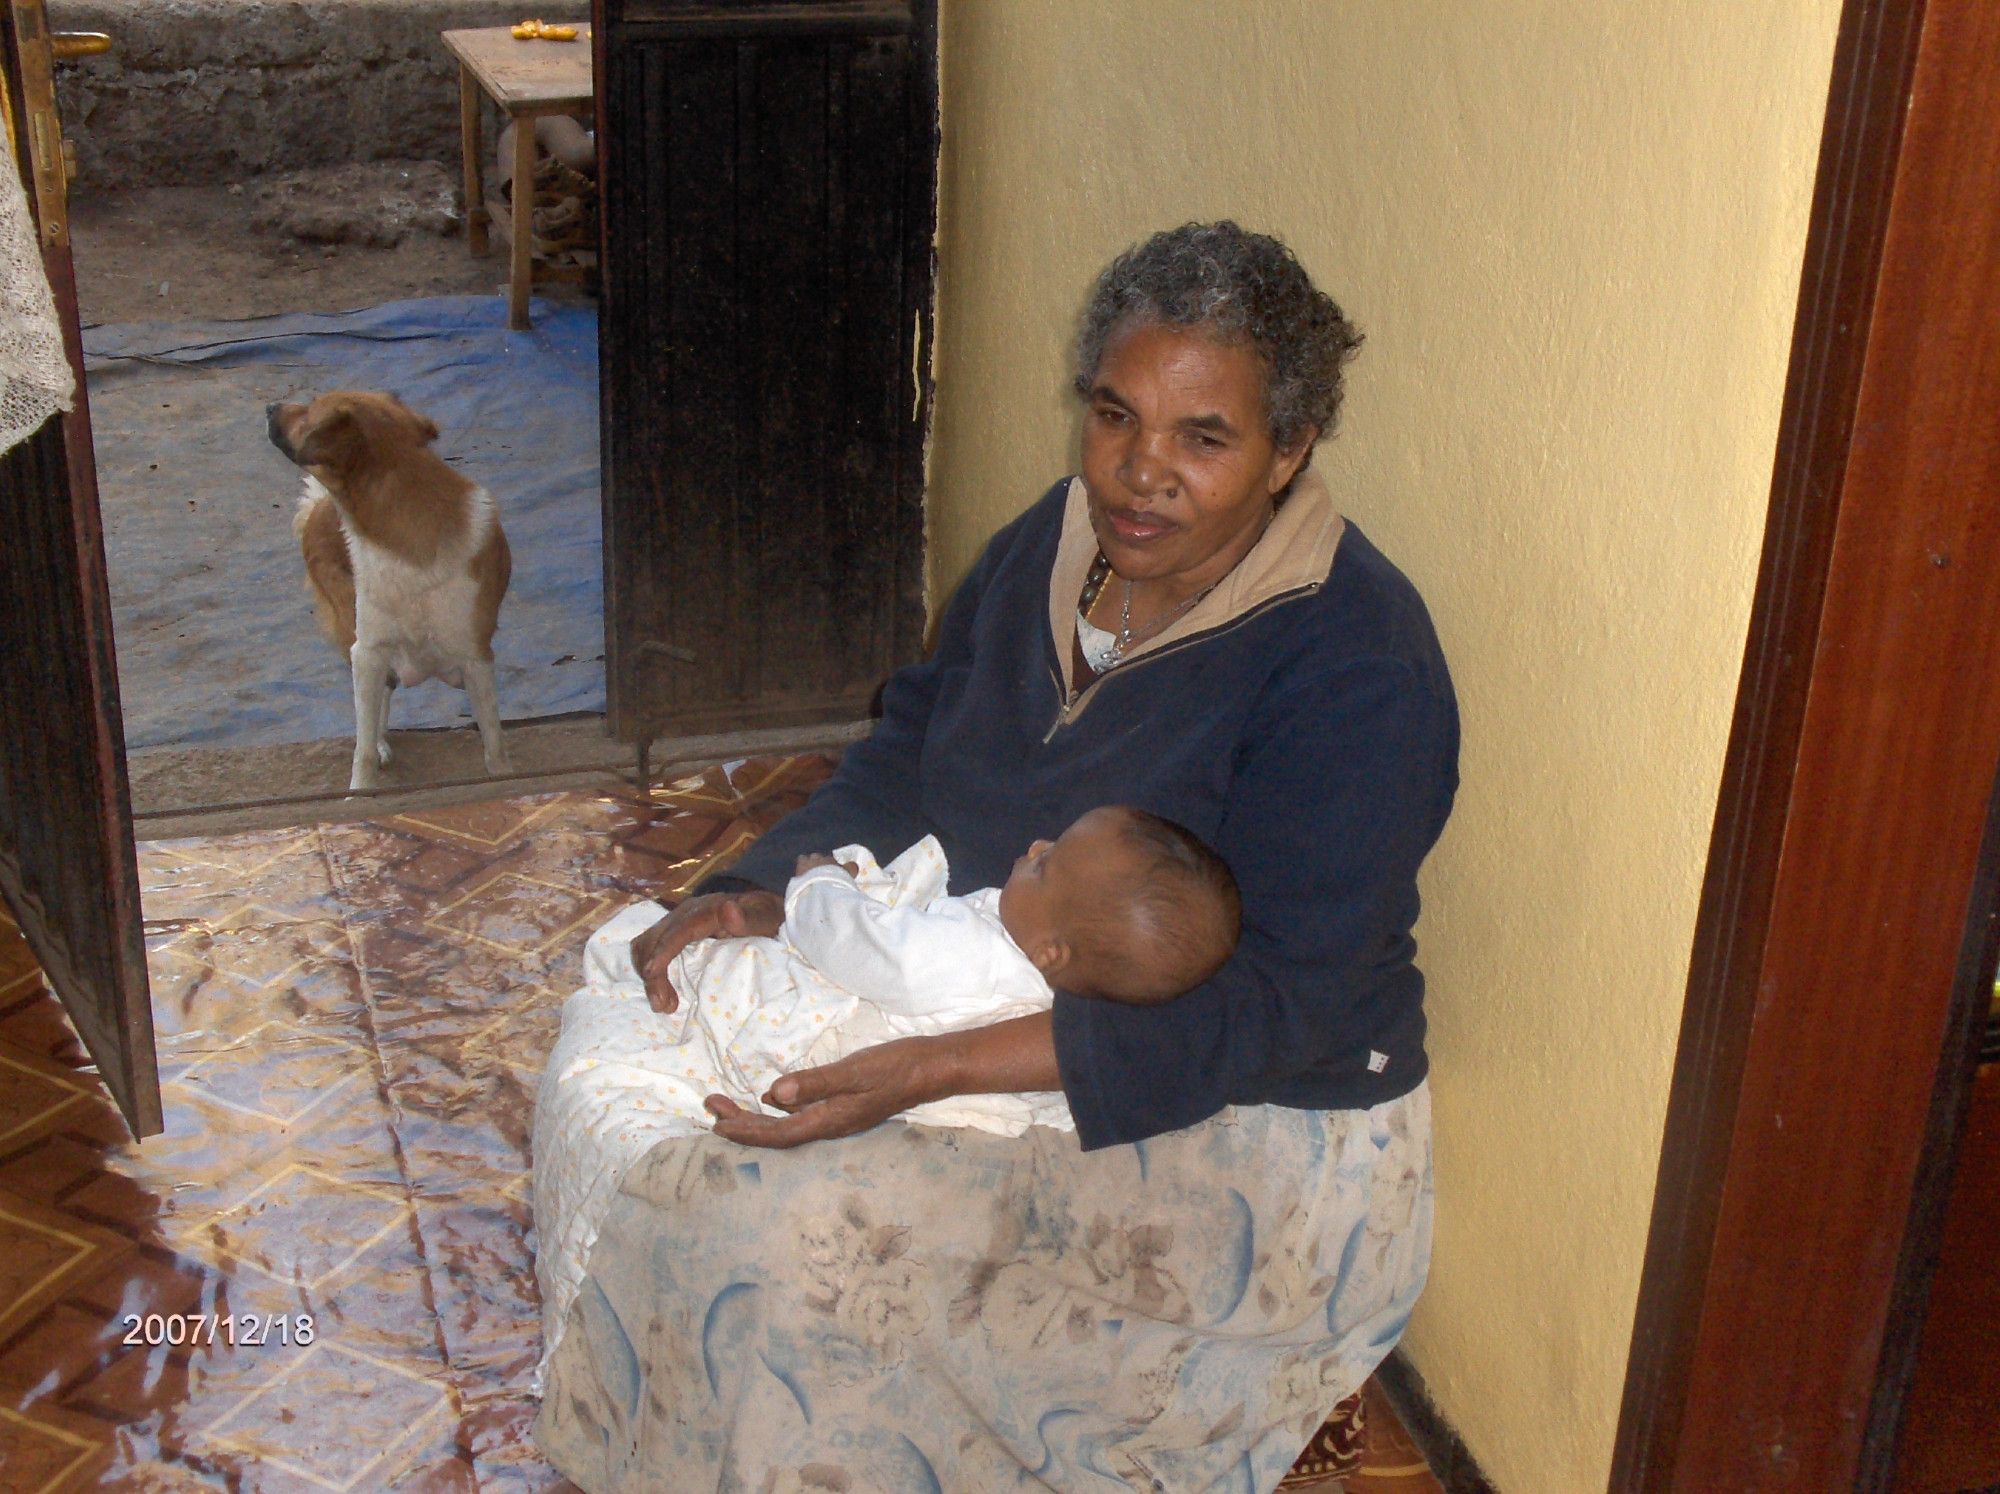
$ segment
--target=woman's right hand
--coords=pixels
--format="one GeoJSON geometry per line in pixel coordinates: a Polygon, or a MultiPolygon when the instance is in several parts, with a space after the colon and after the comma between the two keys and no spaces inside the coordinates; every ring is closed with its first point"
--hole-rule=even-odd
{"type": "Polygon", "coordinates": [[[744,892],[705,894],[685,899],[672,912],[636,937],[630,949],[633,966],[642,979],[652,1009],[665,1014],[676,1010],[679,999],[667,976],[672,959],[687,945],[699,939],[776,935],[783,921],[784,901],[778,894],[763,889],[744,892]]]}

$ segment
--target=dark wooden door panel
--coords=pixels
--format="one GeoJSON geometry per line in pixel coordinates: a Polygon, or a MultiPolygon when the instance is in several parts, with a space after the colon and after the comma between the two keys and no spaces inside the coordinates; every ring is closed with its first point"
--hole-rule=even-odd
{"type": "MultiPolygon", "coordinates": [[[[146,1136],[162,1127],[106,576],[85,390],[78,372],[75,408],[0,458],[0,714],[0,889],[135,1135],[146,1136]]],[[[16,141],[31,139],[24,104],[23,49],[42,44],[41,3],[0,4],[0,42],[16,141]]],[[[47,228],[51,215],[41,207],[42,247],[73,368],[82,368],[74,286],[66,230],[47,228]]],[[[25,149],[13,165],[33,181],[25,149]]]]}
{"type": "Polygon", "coordinates": [[[622,735],[782,724],[859,714],[884,676],[922,647],[922,454],[927,411],[936,131],[933,9],[895,4],[680,6],[603,0],[599,65],[606,258],[603,336],[607,654],[612,729],[622,735]]]}

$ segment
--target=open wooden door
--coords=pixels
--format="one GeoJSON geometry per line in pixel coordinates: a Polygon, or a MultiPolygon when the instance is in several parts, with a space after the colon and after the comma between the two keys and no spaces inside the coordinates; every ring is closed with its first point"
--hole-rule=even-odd
{"type": "Polygon", "coordinates": [[[0,889],[135,1136],[155,1134],[162,1124],[108,593],[66,215],[64,162],[54,108],[49,35],[42,0],[0,0],[0,47],[11,163],[26,183],[76,385],[74,409],[0,457],[0,730],[0,889]]]}
{"type": "Polygon", "coordinates": [[[859,718],[887,673],[922,651],[924,443],[928,423],[937,129],[936,0],[598,0],[594,16],[604,261],[601,338],[608,724],[625,739],[859,718]]]}
{"type": "Polygon", "coordinates": [[[1816,1494],[1884,1489],[1893,1467],[1894,1437],[1995,967],[2000,854],[2000,194],[2000,5],[1929,0],[1846,0],[1836,49],[1763,555],[1703,889],[1611,1484],[1617,1494],[1816,1494]]]}

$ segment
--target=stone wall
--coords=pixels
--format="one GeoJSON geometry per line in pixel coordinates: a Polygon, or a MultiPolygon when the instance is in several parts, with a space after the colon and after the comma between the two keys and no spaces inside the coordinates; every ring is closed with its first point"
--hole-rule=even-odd
{"type": "Polygon", "coordinates": [[[438,38],[444,29],[509,24],[530,15],[553,21],[587,20],[588,0],[49,0],[54,29],[109,32],[115,43],[111,54],[58,65],[58,96],[66,134],[77,145],[80,191],[227,181],[304,167],[383,159],[430,159],[459,170],[457,66],[438,38]]]}

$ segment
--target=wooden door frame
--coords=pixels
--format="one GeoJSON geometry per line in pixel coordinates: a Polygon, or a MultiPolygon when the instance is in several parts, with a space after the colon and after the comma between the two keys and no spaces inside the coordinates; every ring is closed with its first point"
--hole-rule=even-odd
{"type": "MultiPolygon", "coordinates": [[[[35,808],[0,827],[7,837],[29,830],[18,844],[0,836],[0,891],[136,1139],[160,1133],[163,1122],[110,604],[74,272],[65,220],[45,217],[44,193],[61,194],[60,163],[41,162],[58,175],[37,182],[33,127],[26,90],[8,87],[9,137],[19,153],[5,165],[23,175],[74,382],[71,408],[30,436],[6,457],[15,477],[31,470],[37,496],[67,501],[68,549],[82,636],[74,658],[64,661],[95,708],[75,716],[88,750],[77,753],[62,774],[8,786],[35,801],[35,808]],[[94,896],[78,882],[90,876],[95,861],[94,896]]],[[[17,80],[25,74],[21,43],[39,44],[49,31],[43,5],[0,0],[0,50],[17,80]]],[[[45,595],[7,598],[18,609],[49,602],[45,595]]],[[[9,669],[28,669],[28,662],[10,658],[9,669]]]]}
{"type": "Polygon", "coordinates": [[[1962,0],[1847,0],[1837,42],[1760,574],[1703,889],[1611,1482],[1614,1491],[1825,1490],[1884,1487],[1937,1238],[1941,1205],[1993,972],[1994,802],[2000,750],[2000,248],[2000,7],[1962,0]]]}

